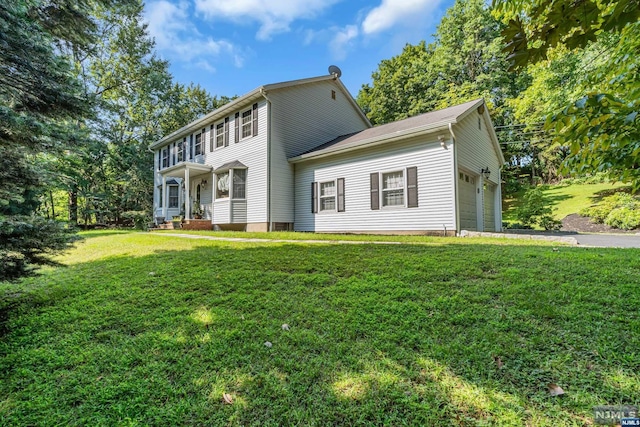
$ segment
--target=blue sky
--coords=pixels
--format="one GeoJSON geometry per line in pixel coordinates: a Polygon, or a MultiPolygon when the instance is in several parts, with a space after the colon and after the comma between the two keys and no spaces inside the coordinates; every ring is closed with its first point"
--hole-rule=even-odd
{"type": "Polygon", "coordinates": [[[177,81],[184,83],[196,82],[215,95],[241,95],[261,85],[327,74],[328,65],[336,64],[343,72],[341,79],[355,98],[362,84],[371,82],[371,75],[380,61],[399,54],[406,43],[414,44],[424,39],[430,41],[442,16],[454,0],[150,0],[145,5],[145,18],[149,25],[149,31],[156,41],[156,48],[159,55],[171,62],[171,71],[177,81]]]}

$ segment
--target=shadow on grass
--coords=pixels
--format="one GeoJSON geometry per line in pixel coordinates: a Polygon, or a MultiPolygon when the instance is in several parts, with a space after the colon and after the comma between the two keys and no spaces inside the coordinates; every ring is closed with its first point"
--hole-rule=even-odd
{"type": "Polygon", "coordinates": [[[628,332],[640,328],[638,314],[627,309],[640,305],[638,251],[594,250],[525,246],[458,244],[415,246],[262,244],[258,245],[194,242],[191,250],[163,250],[151,255],[116,256],[52,271],[23,295],[0,299],[6,333],[0,348],[0,411],[9,424],[117,424],[129,419],[130,424],[181,424],[236,425],[468,425],[482,423],[509,425],[574,425],[590,419],[592,405],[636,403],[640,381],[637,374],[639,337],[628,332]],[[554,381],[567,391],[566,398],[550,398],[545,386],[554,381]],[[234,404],[222,404],[226,392],[234,404]]]}
{"type": "Polygon", "coordinates": [[[621,187],[610,189],[600,191],[596,193],[591,197],[589,198],[592,204],[596,204],[602,201],[603,198],[613,195],[620,192],[623,193],[633,194],[631,186],[624,186],[626,187],[621,187]]]}

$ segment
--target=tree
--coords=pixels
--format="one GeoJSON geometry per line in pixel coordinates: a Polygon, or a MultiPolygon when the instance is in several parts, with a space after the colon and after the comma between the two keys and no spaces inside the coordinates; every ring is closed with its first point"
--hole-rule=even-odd
{"type": "Polygon", "coordinates": [[[373,123],[383,123],[482,97],[488,102],[498,123],[504,122],[511,114],[505,103],[506,99],[515,95],[527,82],[526,75],[515,79],[507,73],[506,54],[501,52],[503,46],[500,34],[503,25],[493,17],[490,10],[482,0],[458,0],[447,12],[436,32],[434,42],[428,46],[424,41],[415,46],[407,45],[401,54],[388,60],[381,61],[377,70],[372,74],[373,84],[363,86],[358,96],[359,103],[373,123]]]}
{"type": "Polygon", "coordinates": [[[556,106],[547,111],[546,129],[555,133],[555,144],[570,148],[564,163],[565,171],[580,174],[605,170],[614,179],[631,182],[636,190],[640,188],[640,120],[638,116],[640,95],[639,60],[637,54],[640,49],[640,2],[636,0],[578,0],[571,2],[540,0],[529,2],[518,0],[495,0],[496,15],[507,24],[503,34],[508,43],[505,49],[509,54],[512,69],[518,69],[547,60],[560,48],[583,55],[598,44],[605,47],[598,55],[596,66],[580,69],[584,76],[577,92],[560,106],[556,106]]]}

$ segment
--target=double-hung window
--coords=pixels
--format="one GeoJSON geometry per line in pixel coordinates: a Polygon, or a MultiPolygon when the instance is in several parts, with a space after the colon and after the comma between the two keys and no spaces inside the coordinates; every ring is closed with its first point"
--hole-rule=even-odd
{"type": "Polygon", "coordinates": [[[246,181],[247,169],[233,169],[232,173],[233,177],[233,186],[232,197],[235,199],[246,199],[246,181]]]}
{"type": "Polygon", "coordinates": [[[224,126],[224,122],[220,122],[222,123],[217,124],[215,128],[215,146],[216,148],[220,148],[224,146],[224,137],[225,131],[224,126]]]}
{"type": "Polygon", "coordinates": [[[178,186],[176,185],[170,185],[168,188],[169,192],[168,203],[168,207],[171,208],[178,208],[179,201],[178,190],[178,186]]]}
{"type": "Polygon", "coordinates": [[[169,151],[168,147],[165,147],[162,151],[162,167],[165,168],[169,166],[169,151]]]}
{"type": "Polygon", "coordinates": [[[177,155],[178,159],[178,162],[183,162],[184,160],[184,143],[185,142],[182,141],[178,142],[178,151],[177,155]]]}
{"type": "Polygon", "coordinates": [[[382,207],[391,206],[405,206],[404,195],[405,189],[404,170],[385,173],[382,174],[382,207]]]}
{"type": "Polygon", "coordinates": [[[202,146],[202,141],[203,133],[198,133],[200,134],[196,134],[195,139],[195,156],[200,155],[203,153],[202,146]]]}
{"type": "Polygon", "coordinates": [[[331,181],[327,182],[320,182],[320,202],[319,211],[335,211],[336,207],[336,188],[335,181],[331,181]]]}
{"type": "Polygon", "coordinates": [[[241,132],[242,138],[246,138],[252,136],[252,111],[251,109],[242,113],[242,127],[241,132]]]}
{"type": "Polygon", "coordinates": [[[413,208],[418,207],[418,182],[417,167],[414,166],[403,169],[379,173],[379,172],[370,173],[370,193],[371,209],[376,210],[387,207],[402,207],[413,208]]]}

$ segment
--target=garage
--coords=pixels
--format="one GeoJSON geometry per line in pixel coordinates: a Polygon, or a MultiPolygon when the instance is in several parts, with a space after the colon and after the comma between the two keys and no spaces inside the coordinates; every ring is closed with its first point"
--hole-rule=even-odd
{"type": "Polygon", "coordinates": [[[484,231],[495,231],[495,197],[496,185],[490,183],[486,183],[484,187],[484,200],[483,204],[484,220],[484,231]]]}
{"type": "Polygon", "coordinates": [[[459,195],[460,223],[460,230],[477,230],[476,190],[476,179],[465,172],[459,170],[459,183],[458,187],[459,195]]]}

